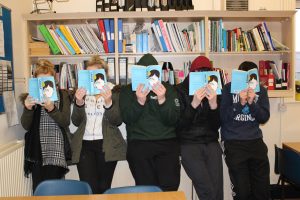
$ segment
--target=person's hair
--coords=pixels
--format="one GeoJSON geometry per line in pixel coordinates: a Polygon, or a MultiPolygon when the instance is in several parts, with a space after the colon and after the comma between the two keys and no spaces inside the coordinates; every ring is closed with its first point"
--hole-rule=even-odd
{"type": "Polygon", "coordinates": [[[99,55],[96,55],[92,56],[90,60],[87,63],[86,69],[87,68],[91,66],[95,66],[100,69],[104,69],[106,74],[108,74],[108,67],[106,62],[102,59],[101,59],[99,55]]]}
{"type": "Polygon", "coordinates": [[[238,69],[240,70],[247,71],[248,71],[255,68],[258,69],[257,65],[253,62],[249,61],[246,61],[240,64],[238,69]]]}
{"type": "Polygon", "coordinates": [[[211,75],[210,74],[208,83],[212,82],[214,79],[217,83],[218,81],[218,77],[215,75],[211,75]]]}
{"type": "Polygon", "coordinates": [[[96,75],[95,73],[94,82],[98,80],[99,79],[105,80],[104,79],[104,75],[100,73],[97,73],[96,75]]]}
{"type": "Polygon", "coordinates": [[[147,77],[150,77],[154,75],[156,75],[159,79],[160,75],[160,72],[157,70],[151,70],[150,73],[151,74],[147,77]]]}
{"type": "Polygon", "coordinates": [[[55,77],[55,75],[56,73],[54,69],[54,65],[49,61],[45,59],[40,59],[36,64],[36,68],[34,73],[34,77],[36,77],[40,74],[50,74],[55,77]]]}
{"type": "Polygon", "coordinates": [[[257,80],[257,76],[254,72],[253,74],[250,74],[249,80],[255,79],[256,80],[257,80]]]}
{"type": "Polygon", "coordinates": [[[44,89],[49,86],[53,88],[54,86],[52,81],[48,80],[44,82],[44,84],[43,89],[44,89]]]}

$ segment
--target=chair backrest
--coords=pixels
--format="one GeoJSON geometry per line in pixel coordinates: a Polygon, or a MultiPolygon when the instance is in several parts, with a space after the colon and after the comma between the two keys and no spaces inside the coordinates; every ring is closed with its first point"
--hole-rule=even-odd
{"type": "Polygon", "coordinates": [[[162,191],[159,187],[155,186],[150,186],[150,185],[148,186],[130,186],[122,187],[112,188],[105,191],[104,194],[114,194],[131,193],[136,193],[153,192],[162,192],[162,191]]]}
{"type": "Polygon", "coordinates": [[[283,150],[281,148],[277,147],[276,143],[275,146],[275,158],[274,173],[277,174],[281,174],[282,172],[282,156],[283,152],[282,152],[283,150]]]}
{"type": "Polygon", "coordinates": [[[34,192],[34,196],[51,196],[56,195],[54,196],[69,195],[75,195],[92,194],[92,191],[88,183],[82,181],[72,180],[60,180],[62,179],[56,180],[57,179],[53,180],[48,180],[44,181],[39,184],[34,192]]]}
{"type": "Polygon", "coordinates": [[[282,160],[282,174],[286,180],[290,183],[300,186],[300,154],[299,154],[294,151],[287,149],[283,149],[282,160]]]}

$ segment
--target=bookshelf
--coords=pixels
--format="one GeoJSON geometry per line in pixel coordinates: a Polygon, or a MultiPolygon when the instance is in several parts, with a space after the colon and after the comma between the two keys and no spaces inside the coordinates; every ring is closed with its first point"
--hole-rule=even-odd
{"type": "MultiPolygon", "coordinates": [[[[292,97],[294,94],[294,77],[295,55],[295,16],[295,11],[202,11],[190,10],[188,11],[163,11],[133,12],[102,12],[80,13],[52,13],[39,15],[37,14],[27,14],[23,16],[27,24],[27,34],[42,38],[37,28],[38,24],[75,25],[85,24],[87,22],[95,27],[98,19],[104,19],[108,18],[114,20],[114,29],[116,34],[118,29],[118,19],[122,19],[124,24],[132,24],[137,22],[141,22],[149,25],[154,19],[163,19],[164,22],[189,23],[204,20],[205,39],[204,41],[205,47],[204,51],[184,52],[150,52],[159,60],[164,60],[173,61],[177,64],[177,59],[182,60],[187,59],[191,60],[199,55],[204,55],[213,60],[215,67],[220,67],[230,71],[235,68],[244,60],[256,61],[257,65],[260,58],[266,60],[270,59],[275,60],[281,59],[285,62],[290,62],[290,85],[288,90],[279,90],[269,91],[269,97],[292,97]],[[265,21],[268,25],[273,38],[274,35],[280,42],[289,47],[289,50],[279,51],[221,52],[211,52],[209,48],[209,20],[218,20],[222,19],[226,28],[231,29],[235,27],[241,27],[247,30],[251,29],[259,23],[265,21]]],[[[68,61],[75,61],[87,59],[94,54],[66,55],[41,55],[37,56],[28,54],[28,72],[26,75],[27,80],[30,76],[30,65],[38,59],[45,58],[53,62],[68,61]]],[[[139,58],[144,54],[142,53],[116,53],[99,53],[103,57],[115,57],[115,71],[116,83],[118,83],[119,71],[118,61],[120,57],[139,58]]],[[[115,39],[114,46],[117,51],[118,48],[118,37],[115,33],[115,39]]]]}

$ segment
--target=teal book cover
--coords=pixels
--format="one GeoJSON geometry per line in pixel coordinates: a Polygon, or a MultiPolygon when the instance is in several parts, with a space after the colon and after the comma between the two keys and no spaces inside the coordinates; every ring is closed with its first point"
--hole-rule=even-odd
{"type": "Polygon", "coordinates": [[[35,100],[40,103],[42,103],[46,101],[46,99],[49,99],[51,101],[57,101],[58,99],[55,81],[54,82],[54,77],[50,76],[48,77],[30,78],[29,81],[29,95],[35,100]]]}
{"type": "Polygon", "coordinates": [[[222,86],[219,72],[215,71],[208,71],[206,72],[190,72],[189,77],[189,95],[194,95],[195,92],[199,89],[206,86],[206,85],[210,85],[216,92],[217,95],[220,95],[221,93],[222,86]]]}
{"type": "Polygon", "coordinates": [[[151,91],[153,86],[156,83],[161,82],[162,68],[160,65],[151,65],[146,67],[146,66],[137,65],[133,65],[131,68],[132,86],[132,90],[135,92],[139,84],[144,84],[144,88],[149,88],[151,91]]]}
{"type": "Polygon", "coordinates": [[[248,71],[237,70],[233,70],[232,73],[231,89],[231,93],[237,94],[244,90],[248,88],[250,88],[254,89],[255,92],[259,92],[260,90],[259,80],[258,71],[257,69],[252,69],[248,71]]]}
{"type": "Polygon", "coordinates": [[[99,69],[95,70],[79,70],[78,75],[78,88],[82,88],[86,89],[87,93],[87,95],[95,95],[100,94],[104,86],[107,82],[105,71],[104,69],[99,69]]]}

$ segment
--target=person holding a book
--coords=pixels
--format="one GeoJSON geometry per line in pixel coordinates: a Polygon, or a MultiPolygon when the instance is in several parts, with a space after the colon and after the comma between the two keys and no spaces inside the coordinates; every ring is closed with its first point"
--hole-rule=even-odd
{"type": "MultiPolygon", "coordinates": [[[[233,85],[238,84],[234,78],[232,78],[232,82],[225,85],[222,92],[222,98],[220,110],[221,116],[221,135],[224,142],[224,148],[225,160],[228,167],[230,177],[232,185],[233,196],[235,200],[264,200],[269,199],[270,167],[267,154],[268,150],[266,145],[263,140],[263,135],[259,125],[267,122],[270,116],[270,108],[269,101],[266,89],[259,85],[258,92],[255,92],[253,83],[250,82],[256,78],[253,76],[248,84],[249,86],[238,93],[231,93],[233,85]]],[[[239,70],[248,71],[253,69],[257,69],[257,65],[252,62],[245,61],[239,66],[239,70]]]]}
{"type": "MultiPolygon", "coordinates": [[[[127,160],[136,185],[154,185],[158,186],[164,191],[174,191],[178,189],[180,181],[179,145],[176,136],[175,128],[180,115],[180,106],[176,90],[171,85],[159,82],[151,86],[152,91],[143,84],[138,84],[135,92],[131,84],[123,87],[120,94],[120,109],[122,118],[126,125],[128,146],[127,153],[127,160]]],[[[136,63],[143,66],[158,65],[157,60],[150,54],[146,54],[136,63]]],[[[162,75],[155,72],[157,78],[162,75]]],[[[136,80],[131,81],[136,83],[136,80]]]]}
{"type": "MultiPolygon", "coordinates": [[[[70,99],[68,93],[65,91],[60,90],[57,92],[54,80],[55,73],[53,64],[46,60],[39,60],[34,74],[35,79],[52,79],[53,82],[48,80],[44,82],[40,82],[42,85],[35,87],[35,90],[40,88],[42,96],[44,94],[43,100],[38,100],[29,95],[25,95],[21,97],[24,103],[24,110],[21,119],[21,123],[24,129],[28,131],[25,135],[25,160],[24,165],[25,175],[27,176],[32,173],[33,192],[39,183],[45,180],[54,179],[61,179],[68,171],[67,163],[71,160],[71,155],[69,139],[70,111],[70,99]],[[55,93],[57,93],[58,100],[54,102],[49,99],[55,93]]],[[[33,90],[31,87],[29,91],[33,90]]],[[[38,93],[38,91],[34,91],[33,92],[38,93]]]]}
{"type": "MultiPolygon", "coordinates": [[[[100,194],[111,187],[112,180],[116,165],[118,160],[126,160],[126,143],[122,136],[118,127],[122,122],[122,120],[119,113],[113,110],[119,106],[111,106],[117,102],[115,90],[118,89],[111,83],[106,83],[102,88],[103,82],[106,78],[104,76],[108,69],[105,61],[98,56],[93,56],[87,64],[86,70],[92,74],[97,71],[103,71],[104,74],[100,73],[93,74],[93,82],[86,83],[87,85],[81,82],[81,76],[78,81],[82,87],[77,89],[75,96],[75,102],[71,118],[74,125],[78,127],[73,136],[72,143],[73,156],[72,160],[74,164],[76,162],[80,180],[88,182],[92,189],[93,193],[100,194]],[[87,96],[87,90],[91,85],[100,90],[100,93],[92,95],[92,93],[87,96]],[[111,118],[114,120],[109,120],[111,118]]],[[[79,72],[79,76],[86,74],[79,72]]]]}
{"type": "Polygon", "coordinates": [[[217,82],[216,87],[218,87],[218,83],[217,76],[213,75],[209,76],[208,80],[206,85],[197,89],[193,96],[189,95],[190,83],[190,74],[196,72],[212,71],[211,62],[204,56],[199,56],[191,63],[190,73],[184,80],[183,82],[176,86],[179,95],[181,112],[181,116],[176,130],[180,141],[182,164],[187,174],[191,179],[200,200],[223,200],[223,177],[222,154],[222,150],[218,141],[219,136],[220,118],[219,114],[220,104],[220,96],[217,96],[214,82],[217,82]]]}

